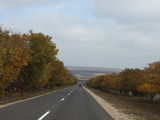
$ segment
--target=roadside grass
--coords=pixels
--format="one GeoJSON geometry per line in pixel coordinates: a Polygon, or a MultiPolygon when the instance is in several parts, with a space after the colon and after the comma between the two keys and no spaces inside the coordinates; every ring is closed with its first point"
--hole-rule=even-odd
{"type": "Polygon", "coordinates": [[[160,102],[154,102],[150,100],[144,98],[138,97],[129,97],[118,95],[118,96],[113,94],[107,93],[104,92],[96,89],[89,88],[90,90],[102,98],[107,102],[111,104],[121,112],[126,114],[129,115],[134,116],[135,120],[160,120],[160,102]]]}
{"type": "Polygon", "coordinates": [[[10,97],[9,96],[3,97],[0,98],[0,106],[3,105],[7,104],[21,100],[23,100],[34,97],[41,95],[44,95],[48,93],[53,92],[57,90],[63,89],[71,86],[61,86],[63,87],[58,87],[47,89],[36,90],[24,92],[23,95],[14,95],[10,97]]]}

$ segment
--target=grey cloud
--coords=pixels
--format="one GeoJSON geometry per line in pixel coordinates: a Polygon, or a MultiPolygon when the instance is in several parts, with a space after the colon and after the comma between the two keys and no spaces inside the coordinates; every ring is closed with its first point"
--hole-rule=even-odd
{"type": "Polygon", "coordinates": [[[109,17],[113,17],[117,19],[121,19],[123,20],[127,19],[132,20],[138,20],[140,21],[145,19],[152,20],[158,19],[160,18],[160,14],[159,13],[160,9],[159,4],[160,6],[160,1],[158,0],[111,0],[95,0],[95,2],[92,7],[95,13],[100,16],[109,17]]]}
{"type": "MultiPolygon", "coordinates": [[[[25,32],[31,29],[36,32],[43,32],[52,35],[55,42],[60,50],[58,57],[67,65],[90,66],[113,67],[117,68],[134,67],[143,67],[150,62],[158,60],[159,56],[158,51],[160,51],[159,44],[160,44],[159,37],[159,28],[156,23],[154,24],[150,21],[145,22],[145,19],[141,18],[142,21],[144,21],[143,24],[137,21],[131,22],[133,20],[130,18],[139,18],[139,16],[145,14],[148,16],[147,11],[151,13],[157,10],[150,10],[150,6],[148,9],[148,4],[142,11],[140,7],[145,0],[142,0],[141,5],[137,6],[138,0],[135,0],[135,2],[130,3],[126,0],[122,0],[121,2],[115,0],[111,1],[107,0],[94,0],[97,1],[90,9],[91,14],[94,13],[93,19],[87,19],[85,15],[83,17],[76,15],[72,16],[66,15],[66,13],[59,14],[59,12],[55,11],[33,15],[22,17],[20,18],[16,17],[8,21],[8,25],[18,29],[25,32]],[[122,19],[128,19],[128,20],[121,22],[122,19]],[[134,6],[130,8],[131,4],[134,6]],[[136,10],[135,12],[135,7],[137,7],[136,10]],[[138,13],[139,15],[135,14],[138,13]]],[[[62,9],[72,6],[70,6],[72,2],[64,5],[65,1],[64,0],[60,2],[56,0],[56,4],[63,4],[62,9]]],[[[152,5],[157,9],[156,5],[152,5]]]]}
{"type": "MultiPolygon", "coordinates": [[[[0,3],[0,15],[4,15],[9,13],[10,12],[14,13],[15,11],[15,14],[18,10],[18,12],[22,12],[20,11],[28,8],[27,7],[35,6],[33,7],[39,7],[39,9],[51,6],[54,7],[58,6],[62,6],[64,7],[65,5],[69,5],[69,4],[74,3],[79,0],[1,0],[0,3]]],[[[33,10],[34,12],[34,9],[33,10]]]]}
{"type": "Polygon", "coordinates": [[[142,67],[144,66],[153,59],[157,58],[158,53],[155,53],[156,50],[160,50],[157,43],[153,38],[148,35],[142,34],[138,32],[131,30],[129,26],[114,23],[109,21],[110,22],[103,21],[100,25],[99,21],[91,21],[91,24],[86,24],[86,21],[80,21],[72,17],[67,19],[63,16],[59,16],[55,14],[51,15],[45,15],[34,16],[22,19],[16,19],[11,22],[11,24],[18,28],[22,29],[31,28],[36,31],[41,31],[46,33],[50,33],[54,38],[60,50],[59,57],[68,65],[73,65],[94,66],[117,67],[142,67]],[[98,25],[94,27],[93,23],[97,23],[98,25]],[[143,61],[147,58],[147,63],[143,61]],[[152,54],[153,58],[149,58],[152,54]],[[72,21],[69,20],[72,19],[72,21]]]}

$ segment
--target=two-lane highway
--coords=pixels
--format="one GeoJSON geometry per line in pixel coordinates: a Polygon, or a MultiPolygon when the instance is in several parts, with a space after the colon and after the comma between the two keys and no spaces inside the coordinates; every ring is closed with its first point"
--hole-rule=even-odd
{"type": "Polygon", "coordinates": [[[83,87],[80,87],[76,85],[75,86],[65,89],[46,95],[33,99],[29,100],[19,103],[2,108],[0,108],[0,120],[113,120],[109,114],[105,112],[101,106],[95,101],[83,87]]]}

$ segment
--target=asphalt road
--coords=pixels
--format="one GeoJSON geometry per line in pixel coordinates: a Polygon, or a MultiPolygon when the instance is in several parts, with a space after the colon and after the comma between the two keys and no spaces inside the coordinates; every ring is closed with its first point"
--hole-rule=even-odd
{"type": "Polygon", "coordinates": [[[73,87],[61,90],[54,93],[36,98],[12,105],[2,108],[0,108],[0,120],[113,120],[108,113],[106,113],[102,107],[86,92],[84,88],[83,88],[76,85],[73,87]]]}

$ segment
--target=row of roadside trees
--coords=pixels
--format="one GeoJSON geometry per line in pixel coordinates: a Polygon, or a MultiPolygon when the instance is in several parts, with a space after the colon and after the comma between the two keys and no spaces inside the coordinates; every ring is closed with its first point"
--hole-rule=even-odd
{"type": "Polygon", "coordinates": [[[97,88],[111,93],[125,95],[130,95],[139,96],[150,95],[151,100],[157,93],[160,93],[160,62],[155,62],[151,64],[149,64],[149,66],[142,70],[138,69],[126,69],[117,74],[108,74],[97,76],[93,78],[90,79],[87,83],[87,85],[93,88],[97,88]]]}
{"type": "Polygon", "coordinates": [[[28,34],[15,33],[8,31],[0,29],[0,96],[12,95],[12,94],[16,93],[23,94],[24,91],[30,91],[36,89],[49,88],[57,86],[70,85],[75,83],[76,81],[75,79],[64,66],[63,62],[60,61],[56,56],[58,52],[58,49],[56,48],[56,44],[52,42],[51,37],[42,33],[33,33],[31,30],[28,34]]]}

